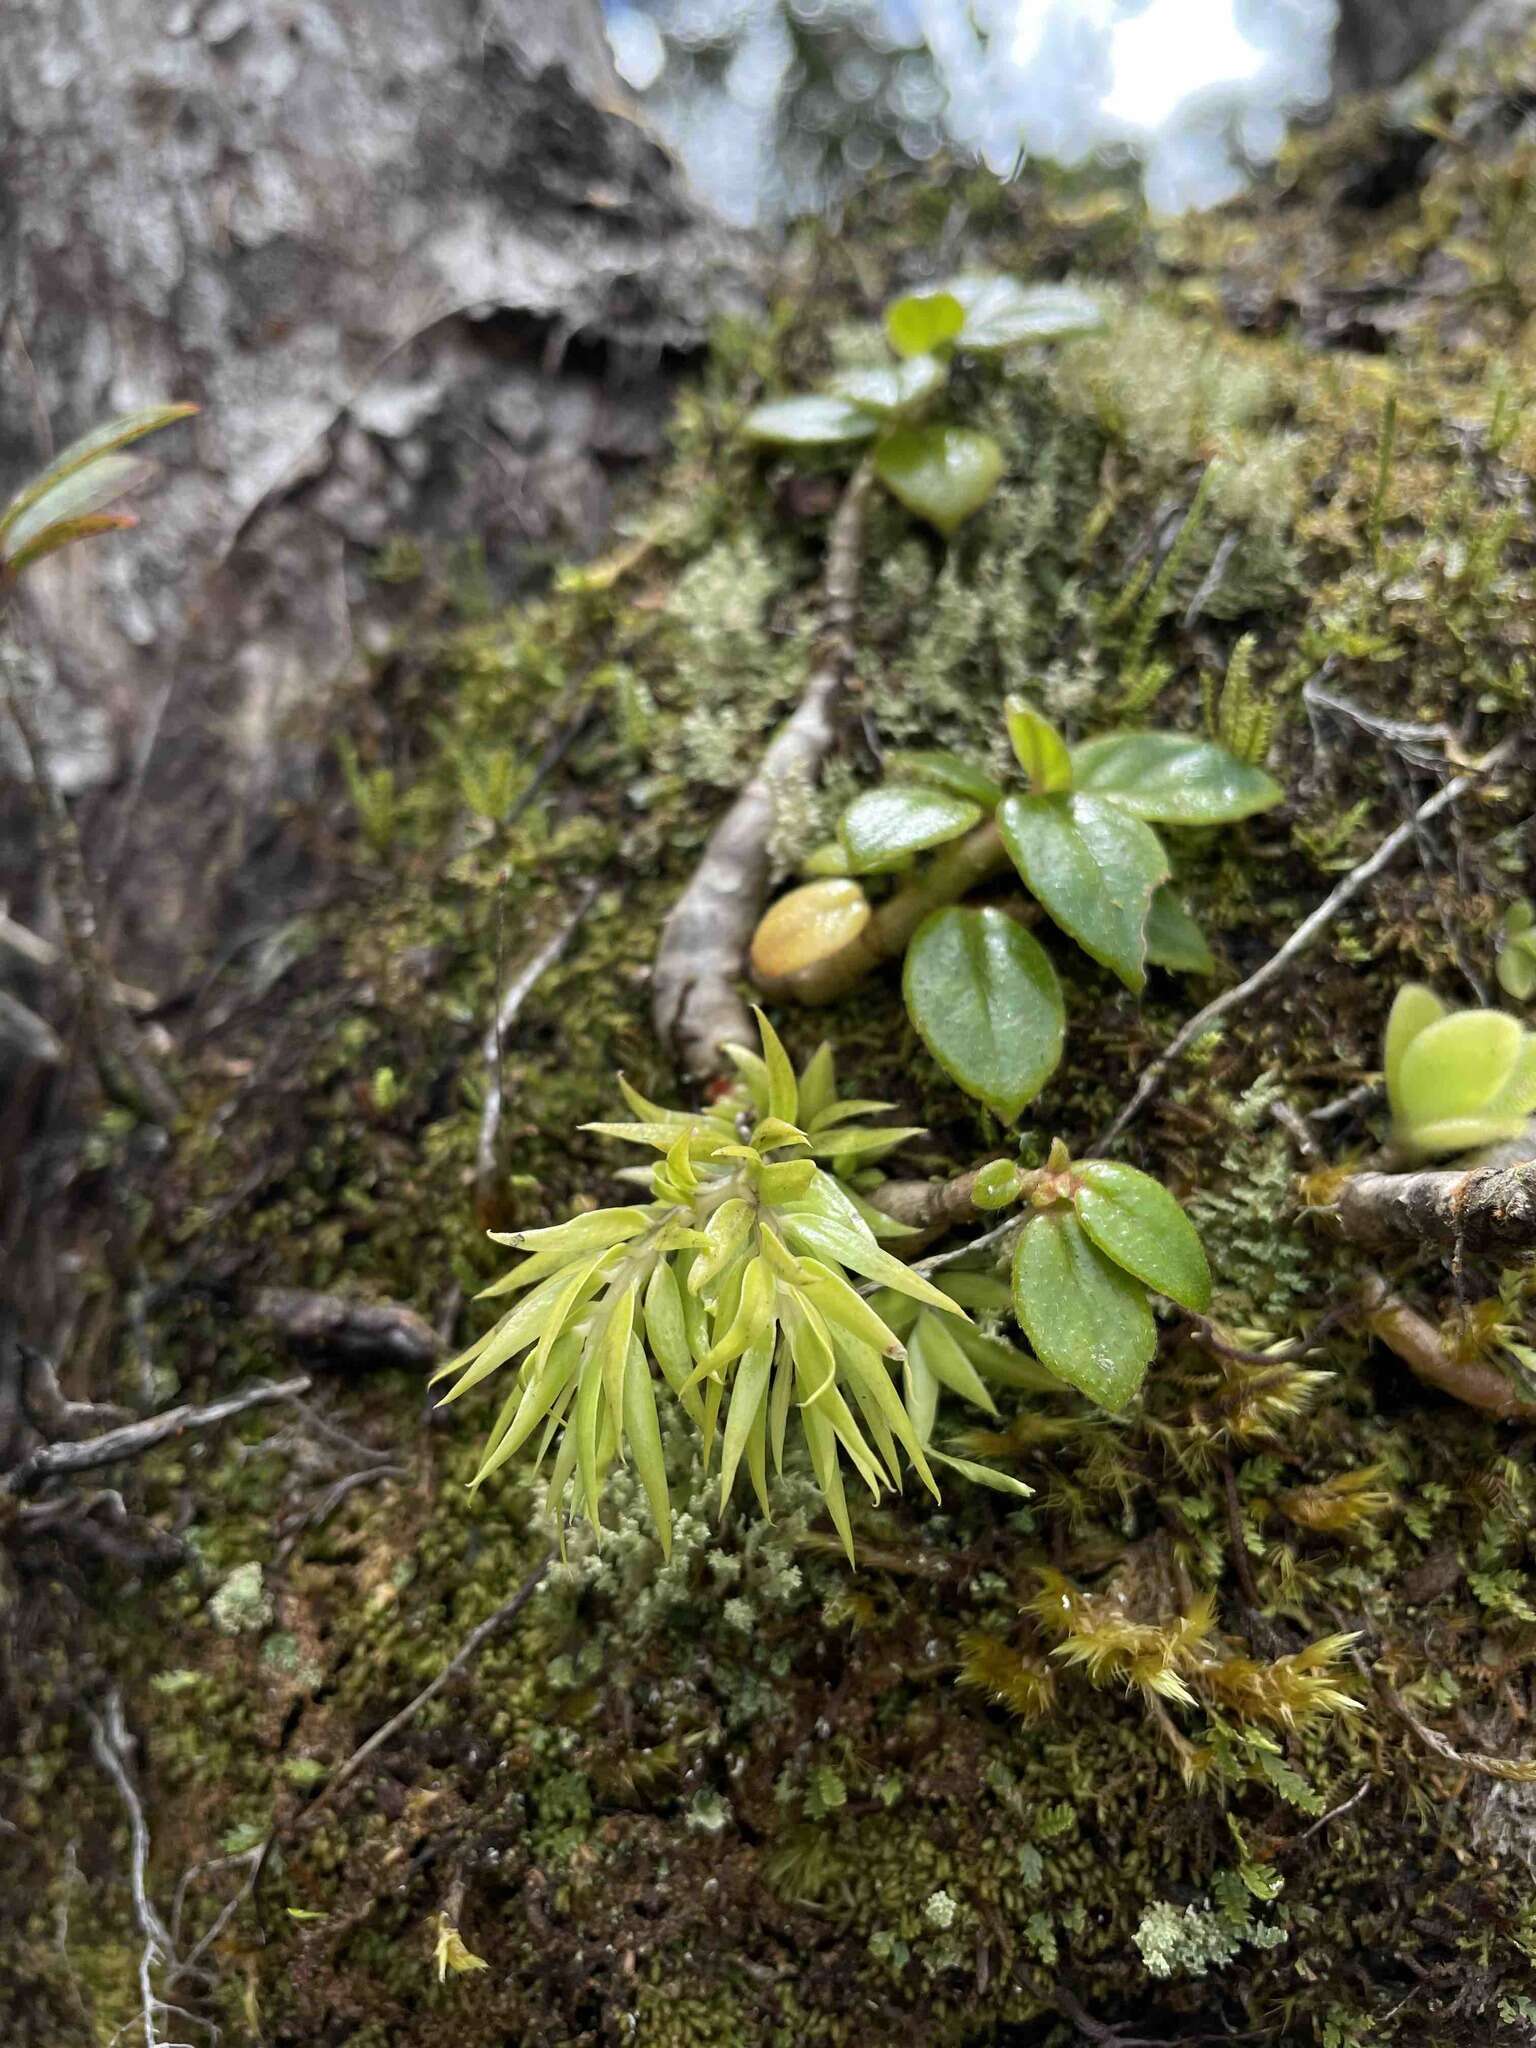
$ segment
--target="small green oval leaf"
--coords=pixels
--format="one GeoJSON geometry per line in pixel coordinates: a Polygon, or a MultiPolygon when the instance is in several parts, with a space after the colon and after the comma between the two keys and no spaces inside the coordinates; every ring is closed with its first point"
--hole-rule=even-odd
{"type": "Polygon", "coordinates": [[[1145,931],[1152,892],[1170,876],[1165,851],[1149,826],[1104,797],[1076,791],[1068,795],[1012,795],[998,810],[998,825],[1010,858],[1047,913],[1094,959],[1111,970],[1134,992],[1145,985],[1145,931]]]}
{"type": "Polygon", "coordinates": [[[909,1013],[931,1054],[958,1085],[1010,1122],[1038,1094],[1060,1062],[1064,1030],[1064,1010],[1059,984],[1047,955],[1032,936],[1001,910],[948,908],[933,913],[921,924],[907,951],[902,984],[909,1013]]]}
{"type": "Polygon", "coordinates": [[[747,438],[763,445],[787,447],[835,446],[869,439],[878,431],[878,421],[869,413],[839,397],[821,394],[807,394],[760,404],[744,418],[742,429],[747,438]]]}
{"type": "Polygon", "coordinates": [[[1146,958],[1148,963],[1175,972],[1205,975],[1214,974],[1216,962],[1198,925],[1167,884],[1154,891],[1146,927],[1146,958]]]}
{"type": "Polygon", "coordinates": [[[1496,957],[1496,975],[1502,989],[1513,999],[1520,1002],[1528,1001],[1536,991],[1536,949],[1528,933],[1521,932],[1501,948],[1496,957]]]}
{"type": "Polygon", "coordinates": [[[1014,753],[1034,792],[1046,794],[1062,792],[1071,788],[1074,779],[1068,747],[1059,732],[1020,695],[1010,693],[1004,700],[1005,722],[1014,753]]]}
{"type": "Polygon", "coordinates": [[[918,353],[897,364],[849,370],[834,377],[828,387],[831,394],[877,417],[886,418],[904,415],[932,398],[945,384],[947,373],[945,365],[932,355],[918,353]]]}
{"type": "Polygon", "coordinates": [[[1177,734],[1141,732],[1114,733],[1073,748],[1072,757],[1077,787],[1113,797],[1126,809],[1153,822],[1194,825],[1232,822],[1269,808],[1283,800],[1282,787],[1263,769],[1242,761],[1215,743],[1177,734]]]}
{"type": "Polygon", "coordinates": [[[885,314],[886,333],[893,349],[903,358],[918,358],[952,343],[965,324],[965,313],[958,299],[944,289],[907,295],[891,303],[885,314]]]}
{"type": "Polygon", "coordinates": [[[977,804],[944,792],[913,785],[887,784],[859,795],[845,810],[839,824],[839,835],[854,873],[867,873],[897,865],[919,853],[958,837],[978,822],[983,814],[977,804]]]}
{"type": "Polygon", "coordinates": [[[1071,285],[1055,283],[1026,284],[1012,277],[974,273],[950,279],[943,288],[962,306],[963,320],[956,346],[970,352],[989,353],[1035,342],[1058,340],[1099,331],[1106,323],[1099,302],[1071,285]]]}
{"type": "Polygon", "coordinates": [[[1446,1005],[1425,985],[1407,982],[1399,989],[1390,1012],[1385,1032],[1384,1055],[1385,1076],[1389,1099],[1395,1104],[1398,1097],[1402,1059],[1409,1046],[1418,1034],[1447,1015],[1446,1005]]]}
{"type": "Polygon", "coordinates": [[[875,451],[875,469],[882,482],[900,502],[947,537],[982,506],[991,495],[1006,466],[1002,451],[989,435],[954,425],[897,428],[883,439],[875,451]]]}
{"type": "Polygon", "coordinates": [[[1016,1244],[1013,1262],[1014,1311],[1037,1356],[1052,1372],[1106,1408],[1121,1409],[1139,1388],[1156,1349],[1156,1330],[1143,1285],[1103,1255],[1087,1236],[1076,1216],[1063,1209],[1043,1212],[1027,1222],[1016,1244]]]}
{"type": "Polygon", "coordinates": [[[1152,1177],[1118,1161],[1094,1160],[1075,1164],[1072,1171],[1080,1185],[1074,1196],[1075,1211],[1086,1233],[1104,1254],[1151,1289],[1201,1314],[1210,1306],[1211,1288],[1210,1270],[1196,1229],[1173,1196],[1152,1177]]]}
{"type": "Polygon", "coordinates": [[[1001,801],[1004,793],[1002,786],[976,764],[960,754],[943,750],[898,750],[887,754],[885,761],[886,772],[894,779],[914,781],[969,800],[990,812],[1001,801]]]}

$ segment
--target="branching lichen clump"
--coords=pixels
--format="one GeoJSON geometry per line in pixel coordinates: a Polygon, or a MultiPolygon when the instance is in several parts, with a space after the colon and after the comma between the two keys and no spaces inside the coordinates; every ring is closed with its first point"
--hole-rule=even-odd
{"type": "MultiPolygon", "coordinates": [[[[672,1516],[651,1363],[703,1436],[707,1462],[722,1424],[720,1500],[724,1507],[743,1463],[764,1513],[771,1515],[767,1462],[782,1472],[790,1406],[796,1407],[816,1478],[850,1560],[855,1554],[840,1462],[845,1458],[876,1499],[902,1484],[902,1455],[937,1499],[925,1433],[890,1375],[906,1348],[853,1282],[874,1282],[963,1324],[965,1309],[882,1247],[880,1237],[900,1233],[839,1177],[851,1167],[873,1163],[917,1132],[862,1122],[889,1104],[837,1100],[832,1052],[824,1044],[799,1076],[761,1011],[762,1056],[734,1049],[742,1084],[702,1112],[666,1110],[619,1083],[637,1122],[588,1125],[594,1132],[659,1151],[657,1166],[629,1171],[652,1193],[650,1203],[585,1212],[554,1228],[491,1235],[530,1255],[486,1293],[523,1299],[435,1377],[455,1377],[451,1402],[521,1355],[516,1383],[490,1433],[475,1484],[499,1468],[540,1431],[539,1460],[557,1443],[549,1495],[559,1505],[574,1497],[597,1527],[606,1472],[627,1450],[641,1476],[664,1552],[670,1546],[672,1516]]],[[[1024,1493],[1021,1483],[990,1473],[991,1481],[1024,1493]]]]}

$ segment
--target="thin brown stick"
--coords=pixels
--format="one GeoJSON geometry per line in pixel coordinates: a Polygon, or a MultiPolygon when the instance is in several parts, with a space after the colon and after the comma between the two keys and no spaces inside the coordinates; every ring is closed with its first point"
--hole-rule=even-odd
{"type": "Polygon", "coordinates": [[[1389,1681],[1380,1665],[1371,1673],[1358,1652],[1351,1651],[1351,1658],[1363,1678],[1374,1683],[1386,1703],[1405,1723],[1419,1740],[1433,1755],[1459,1768],[1506,1782],[1525,1783],[1536,1781],[1536,1759],[1511,1759],[1480,1752],[1458,1750],[1446,1737],[1422,1721],[1409,1707],[1389,1681]]]}
{"type": "Polygon", "coordinates": [[[1427,1171],[1397,1174],[1371,1171],[1346,1177],[1320,1212],[1330,1218],[1348,1240],[1376,1248],[1428,1245],[1474,1255],[1528,1255],[1536,1251],[1536,1162],[1519,1165],[1458,1171],[1427,1171]]]}
{"type": "Polygon", "coordinates": [[[469,1633],[443,1669],[407,1704],[364,1741],[341,1766],[299,1817],[298,1827],[308,1827],[360,1770],[365,1761],[411,1722],[475,1656],[483,1645],[527,1605],[542,1581],[555,1554],[551,1550],[508,1600],[469,1633]]]}
{"type": "Polygon", "coordinates": [[[168,1127],[179,1115],[179,1101],[169,1083],[147,1055],[135,1027],[122,1006],[117,984],[101,943],[95,905],[77,827],[57,783],[14,653],[0,642],[0,675],[7,709],[27,755],[43,848],[53,873],[71,973],[98,1072],[108,1093],[148,1119],[168,1127]]]}
{"type": "Polygon", "coordinates": [[[1096,1153],[1120,1136],[1157,1092],[1172,1064],[1224,1018],[1283,976],[1355,897],[1405,849],[1424,824],[1450,807],[1516,750],[1523,735],[1513,733],[1493,747],[1473,769],[1455,777],[1385,837],[1372,855],[1348,873],[1326,899],[1309,914],[1275,953],[1252,975],[1202,1008],[1144,1068],[1135,1092],[1095,1142],[1096,1153]]]}
{"type": "Polygon", "coordinates": [[[597,881],[588,881],[577,892],[565,917],[518,967],[499,994],[496,1011],[482,1043],[482,1054],[487,1070],[487,1087],[477,1141],[475,1183],[477,1206],[483,1218],[493,1208],[499,1168],[498,1137],[504,1103],[503,1054],[505,1040],[534,987],[564,951],[600,891],[597,881]]]}
{"type": "Polygon", "coordinates": [[[778,730],[753,773],[708,838],[698,864],[662,928],[653,968],[652,1008],[655,1030],[683,1072],[701,1080],[723,1071],[725,1045],[756,1042],[751,1017],[735,986],[745,971],[751,937],[763,907],[770,867],[769,843],[775,821],[777,792],[787,784],[813,781],[834,740],[834,711],[855,665],[854,622],[862,554],[864,509],[873,473],[867,461],[859,466],[843,493],[829,533],[823,584],[826,628],[820,653],[795,712],[778,730]]]}
{"type": "Polygon", "coordinates": [[[1380,1274],[1371,1274],[1360,1289],[1359,1300],[1369,1330],[1400,1359],[1420,1381],[1480,1411],[1502,1420],[1536,1421],[1536,1401],[1521,1394],[1507,1376],[1488,1360],[1455,1358],[1446,1347],[1434,1325],[1403,1301],[1380,1274]]]}
{"type": "Polygon", "coordinates": [[[186,1404],[79,1442],[49,1443],[33,1451],[8,1473],[0,1475],[0,1494],[21,1495],[53,1478],[99,1468],[138,1457],[188,1431],[205,1429],[266,1404],[296,1399],[308,1391],[312,1383],[306,1376],[275,1384],[261,1384],[202,1407],[186,1404]]]}

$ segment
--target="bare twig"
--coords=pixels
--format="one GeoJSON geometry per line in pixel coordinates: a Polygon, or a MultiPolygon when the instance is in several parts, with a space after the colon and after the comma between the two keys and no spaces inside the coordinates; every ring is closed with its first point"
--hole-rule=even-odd
{"type": "Polygon", "coordinates": [[[8,712],[20,736],[28,761],[43,847],[52,869],[73,981],[103,1085],[109,1093],[151,1120],[169,1127],[179,1113],[179,1102],[167,1080],[147,1055],[129,1016],[122,1009],[117,985],[100,940],[98,919],[78,831],[54,776],[14,651],[0,641],[0,678],[8,712]]]}
{"type": "MultiPolygon", "coordinates": [[[[45,971],[57,968],[65,958],[60,948],[12,918],[4,907],[0,905],[0,945],[45,971]]],[[[147,1012],[158,1008],[161,998],[151,991],[114,980],[111,985],[114,996],[125,1008],[140,1012],[147,1012]]]]}
{"type": "Polygon", "coordinates": [[[10,1044],[21,1058],[41,1065],[56,1066],[63,1062],[65,1049],[62,1042],[47,1021],[7,990],[0,988],[0,1043],[10,1044]]]}
{"type": "Polygon", "coordinates": [[[1519,1165],[1458,1171],[1437,1170],[1406,1173],[1364,1172],[1344,1178],[1323,1210],[1350,1241],[1373,1247],[1429,1245],[1475,1255],[1528,1255],[1536,1251],[1536,1162],[1519,1165]]]}
{"type": "Polygon", "coordinates": [[[1524,1759],[1503,1758],[1480,1752],[1458,1750],[1446,1737],[1420,1720],[1392,1685],[1379,1663],[1373,1672],[1368,1670],[1358,1651],[1350,1651],[1351,1659],[1364,1680],[1374,1683],[1389,1708],[1398,1715],[1431,1753],[1456,1767],[1506,1782],[1526,1783],[1536,1781],[1536,1758],[1524,1759]]]}
{"type": "Polygon", "coordinates": [[[1456,777],[1418,807],[1414,814],[1388,834],[1369,858],[1354,868],[1255,973],[1202,1008],[1144,1068],[1135,1092],[1094,1144],[1097,1152],[1117,1138],[1155,1095],[1171,1065],[1229,1014],[1282,977],[1342,911],[1415,837],[1419,827],[1451,806],[1517,749],[1522,736],[1514,733],[1493,747],[1476,767],[1456,777]]]}
{"type": "Polygon", "coordinates": [[[265,1287],[251,1297],[250,1312],[254,1320],[266,1324],[291,1343],[360,1363],[414,1367],[434,1364],[442,1353],[442,1344],[433,1326],[415,1310],[401,1303],[359,1301],[337,1293],[282,1287],[265,1287]]]}
{"type": "Polygon", "coordinates": [[[51,1478],[99,1468],[137,1457],[189,1431],[205,1429],[262,1405],[293,1400],[308,1391],[312,1382],[305,1376],[276,1384],[261,1384],[202,1407],[187,1404],[80,1442],[49,1443],[33,1451],[8,1473],[0,1476],[0,1495],[27,1493],[51,1478]]]}
{"type": "Polygon", "coordinates": [[[578,890],[565,917],[517,968],[498,996],[497,1008],[481,1046],[488,1078],[477,1143],[475,1184],[478,1206],[484,1215],[493,1203],[498,1172],[498,1138],[504,1101],[502,1056],[505,1039],[535,985],[562,954],[599,892],[599,883],[590,880],[578,890]]]}
{"type": "Polygon", "coordinates": [[[1359,1303],[1371,1332],[1408,1366],[1417,1379],[1484,1413],[1502,1420],[1536,1421],[1536,1401],[1522,1394],[1498,1367],[1485,1359],[1458,1359],[1447,1348],[1438,1330],[1395,1292],[1380,1273],[1369,1275],[1360,1290],[1359,1303]]]}
{"type": "Polygon", "coordinates": [[[172,1939],[148,1891],[149,1831],[143,1805],[128,1769],[129,1742],[120,1696],[115,1690],[108,1695],[101,1717],[87,1710],[93,1754],[114,1785],[128,1816],[130,1831],[130,1882],[135,1918],[143,1939],[138,1974],[145,2048],[185,2048],[185,2044],[162,2043],[157,2024],[158,2016],[167,2010],[154,1988],[154,1974],[160,1967],[176,1964],[172,1939]]]}
{"type": "Polygon", "coordinates": [[[298,1825],[308,1827],[352,1779],[371,1755],[391,1740],[427,1706],[477,1654],[483,1645],[523,1609],[541,1584],[555,1553],[548,1553],[507,1601],[473,1629],[441,1671],[405,1706],[364,1741],[342,1765],[300,1815],[298,1825]]]}
{"type": "Polygon", "coordinates": [[[1300,1847],[1360,1804],[1372,1789],[1373,1779],[1365,1778],[1349,1796],[1323,1814],[1297,1836],[1279,1845],[1277,1850],[1300,1847]]]}
{"type": "Polygon", "coordinates": [[[834,740],[834,710],[854,666],[853,626],[862,549],[863,514],[873,470],[861,463],[844,491],[829,534],[824,579],[826,629],[821,653],[794,713],[773,737],[757,768],[710,835],[693,874],[663,925],[653,970],[652,998],[654,1027],[684,1072],[701,1079],[721,1071],[724,1045],[754,1042],[751,1018],[734,985],[745,971],[749,942],[762,909],[769,873],[769,843],[776,815],[776,792],[788,783],[812,781],[834,740]]]}

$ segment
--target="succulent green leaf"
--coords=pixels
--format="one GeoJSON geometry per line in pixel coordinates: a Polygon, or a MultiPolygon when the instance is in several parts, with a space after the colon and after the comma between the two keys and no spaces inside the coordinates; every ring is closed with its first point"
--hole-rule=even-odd
{"type": "Polygon", "coordinates": [[[1156,1349],[1156,1331],[1144,1286],[1103,1254],[1089,1239],[1075,1215],[1062,1208],[1036,1214],[1021,1231],[1013,1258],[1014,1312],[1039,1359],[1053,1372],[1107,1409],[1121,1409],[1138,1389],[1156,1349]]]}
{"type": "Polygon", "coordinates": [[[1198,925],[1170,887],[1165,884],[1154,892],[1149,910],[1146,928],[1146,958],[1148,963],[1175,972],[1208,975],[1215,971],[1216,962],[1198,925]]]}
{"type": "Polygon", "coordinates": [[[891,303],[885,314],[886,333],[892,347],[901,358],[911,359],[926,356],[952,342],[964,326],[965,316],[961,303],[945,289],[905,295],[891,303]]]}
{"type": "Polygon", "coordinates": [[[1002,450],[990,436],[973,429],[951,425],[900,427],[883,437],[875,452],[874,467],[882,482],[907,509],[949,537],[989,499],[1006,466],[1002,450]]]}
{"type": "Polygon", "coordinates": [[[948,280],[943,288],[961,304],[963,319],[956,346],[974,353],[990,353],[1034,342],[1064,339],[1099,331],[1106,324],[1099,302],[1073,286],[1056,283],[1027,284],[1003,275],[967,274],[948,280]]]}
{"type": "MultiPolygon", "coordinates": [[[[110,454],[67,476],[40,497],[14,521],[5,536],[4,555],[14,573],[40,541],[51,537],[51,530],[61,528],[79,538],[78,529],[100,517],[106,507],[153,474],[156,465],[136,458],[110,454]]],[[[118,513],[105,522],[109,526],[132,525],[132,515],[118,513]]],[[[65,542],[53,539],[49,551],[65,542]]]]}
{"type": "Polygon", "coordinates": [[[696,1257],[688,1277],[688,1291],[697,1298],[719,1277],[744,1248],[754,1225],[756,1212],[753,1206],[740,1197],[730,1197],[714,1211],[705,1226],[706,1245],[696,1257]]]}
{"type": "Polygon", "coordinates": [[[768,1326],[759,1332],[745,1352],[732,1382],[722,1449],[720,1502],[723,1510],[730,1497],[737,1470],[761,1411],[765,1409],[768,1399],[770,1370],[777,1342],[777,1326],[768,1326]]]}
{"type": "Polygon", "coordinates": [[[767,1117],[793,1128],[796,1124],[799,1108],[798,1085],[792,1064],[774,1028],[760,1008],[754,1005],[753,1013],[760,1031],[768,1083],[767,1117]]]}
{"type": "Polygon", "coordinates": [[[808,1061],[799,1078],[799,1112],[803,1128],[811,1130],[819,1118],[834,1108],[837,1098],[835,1055],[830,1042],[824,1040],[808,1061]]]}
{"type": "Polygon", "coordinates": [[[896,417],[919,407],[938,392],[946,382],[947,368],[933,354],[915,354],[896,364],[848,370],[830,380],[830,394],[880,418],[896,417]]]}
{"type": "Polygon", "coordinates": [[[1025,882],[1053,920],[1094,959],[1111,970],[1136,993],[1145,985],[1145,931],[1152,892],[1170,876],[1165,853],[1152,828],[1104,796],[1078,791],[1063,795],[1014,795],[1005,800],[997,816],[1006,849],[1025,882]]]}
{"type": "Polygon", "coordinates": [[[951,1331],[952,1317],[943,1317],[925,1310],[918,1318],[910,1334],[907,1348],[909,1356],[915,1353],[923,1366],[941,1386],[990,1414],[997,1414],[996,1406],[985,1383],[951,1331]]]}
{"type": "Polygon", "coordinates": [[[968,800],[990,812],[1000,802],[1004,793],[1002,786],[974,762],[960,754],[944,750],[894,750],[886,756],[886,773],[895,780],[916,782],[968,800]]]}
{"type": "Polygon", "coordinates": [[[1136,731],[1115,733],[1077,745],[1071,752],[1077,788],[1111,796],[1133,814],[1154,822],[1193,825],[1233,822],[1271,807],[1283,799],[1282,787],[1264,769],[1243,761],[1215,743],[1178,734],[1136,731]]]}
{"type": "Polygon", "coordinates": [[[878,431],[879,424],[874,415],[842,398],[821,394],[806,394],[762,403],[746,415],[742,429],[747,438],[761,445],[790,448],[837,446],[869,439],[878,431]]]}
{"type": "Polygon", "coordinates": [[[647,1342],[668,1383],[696,1424],[702,1420],[702,1405],[696,1388],[690,1385],[695,1359],[689,1344],[682,1295],[671,1261],[661,1258],[652,1269],[644,1299],[644,1319],[647,1342]]]}
{"type": "Polygon", "coordinates": [[[933,1450],[929,1454],[935,1461],[957,1471],[967,1479],[988,1489],[1026,1499],[1034,1497],[1035,1489],[1022,1480],[995,1467],[972,1460],[933,1450]]]}
{"type": "Polygon", "coordinates": [[[854,1225],[799,1207],[780,1211],[785,1239],[791,1249],[803,1255],[838,1264],[861,1277],[892,1288],[943,1311],[962,1317],[965,1311],[925,1279],[881,1247],[861,1222],[854,1225]]]}
{"type": "Polygon", "coordinates": [[[1060,1062],[1064,1032],[1064,1006],[1057,977],[1043,948],[1002,910],[949,907],[930,914],[908,945],[902,986],[911,1018],[931,1054],[958,1085],[1010,1122],[1040,1092],[1060,1062]]]}
{"type": "Polygon", "coordinates": [[[1521,1051],[1524,1035],[1518,1020],[1500,1011],[1468,1010],[1445,1016],[1418,1032],[1404,1050],[1397,1069],[1397,1087],[1392,1103],[1394,1117],[1406,1130],[1475,1115],[1487,1109],[1512,1074],[1521,1051]]]}
{"type": "Polygon", "coordinates": [[[638,1339],[630,1338],[623,1387],[623,1431],[644,1489],[664,1557],[670,1557],[672,1525],[671,1502],[651,1371],[638,1339]]]}
{"type": "Polygon", "coordinates": [[[1384,1058],[1385,1076],[1389,1099],[1395,1107],[1399,1096],[1402,1062],[1408,1047],[1420,1033],[1446,1016],[1448,1008],[1434,992],[1422,984],[1406,983],[1399,989],[1388,1018],[1385,1034],[1384,1058]]]}
{"type": "Polygon", "coordinates": [[[1506,942],[1497,952],[1495,965],[1497,978],[1503,991],[1515,1001],[1526,1002],[1536,993],[1536,947],[1529,933],[1521,932],[1506,942]]]}
{"type": "Polygon", "coordinates": [[[1005,722],[1014,754],[1033,791],[1048,794],[1070,790],[1073,782],[1072,762],[1066,743],[1058,731],[1020,695],[1011,693],[1004,700],[1005,722]]]}
{"type": "Polygon", "coordinates": [[[920,786],[888,783],[857,796],[843,813],[838,829],[853,873],[869,873],[899,865],[920,853],[962,835],[982,818],[978,804],[948,793],[920,786]]]}
{"type": "Polygon", "coordinates": [[[1211,1280],[1205,1253],[1194,1225],[1171,1194],[1153,1178],[1119,1161],[1095,1160],[1074,1164],[1073,1173],[1080,1185],[1072,1198],[1078,1219],[1098,1249],[1147,1286],[1191,1310],[1203,1313],[1210,1305],[1211,1280]]]}

